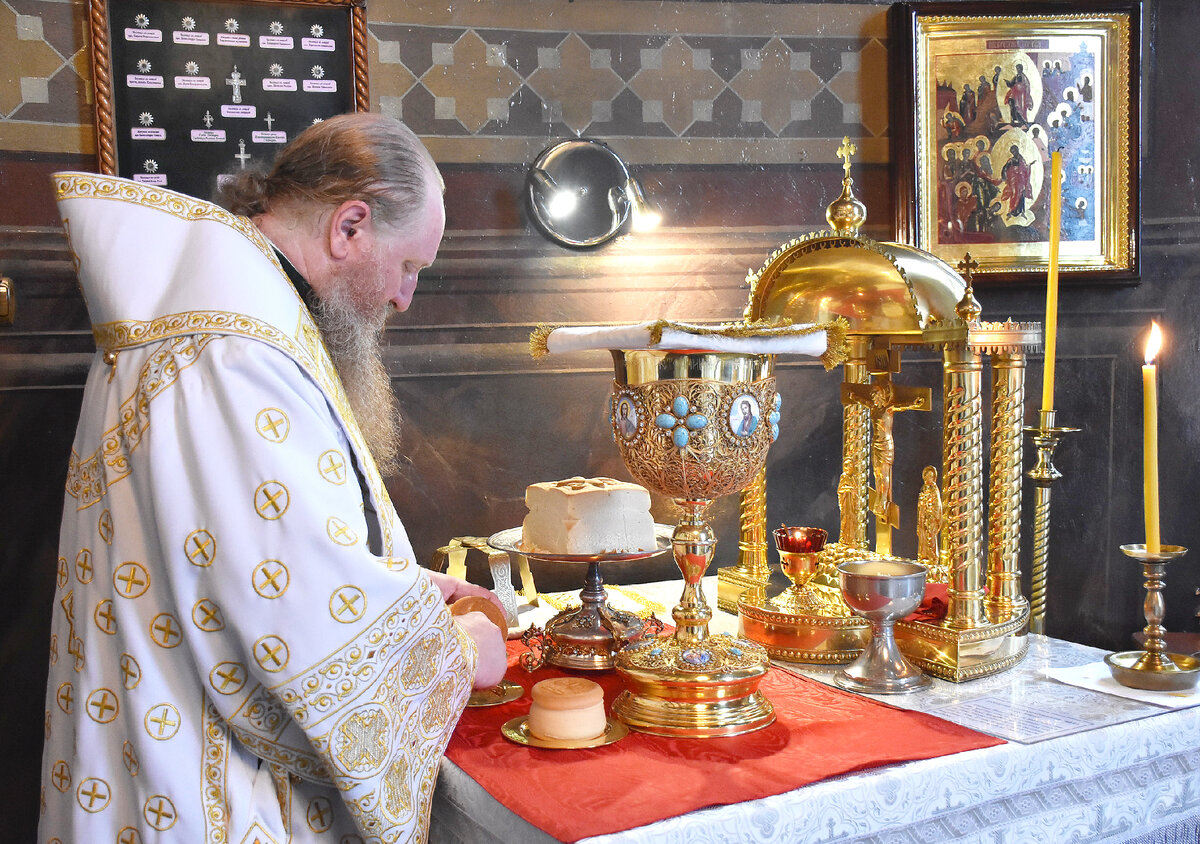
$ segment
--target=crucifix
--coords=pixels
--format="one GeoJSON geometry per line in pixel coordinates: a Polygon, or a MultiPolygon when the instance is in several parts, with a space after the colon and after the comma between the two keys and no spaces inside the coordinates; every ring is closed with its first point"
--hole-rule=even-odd
{"type": "Polygon", "coordinates": [[[210,110],[206,110],[206,113],[204,117],[202,122],[205,124],[206,128],[211,128],[214,121],[213,117],[210,110]]]}
{"type": "Polygon", "coordinates": [[[848,136],[844,136],[842,143],[836,151],[837,156],[843,160],[844,179],[850,179],[850,158],[857,153],[857,148],[855,144],[851,143],[848,136]]]}
{"type": "Polygon", "coordinates": [[[244,169],[246,165],[246,161],[253,157],[248,153],[246,151],[244,139],[239,139],[239,153],[234,156],[237,160],[239,158],[241,169],[244,169]]]}
{"type": "Polygon", "coordinates": [[[268,111],[267,115],[264,119],[268,126],[268,130],[272,130],[274,120],[270,112],[268,111]]]}
{"type": "Polygon", "coordinates": [[[899,509],[893,499],[893,469],[895,453],[893,426],[895,413],[910,410],[931,410],[931,389],[895,386],[891,376],[900,370],[899,351],[888,348],[886,338],[882,346],[872,345],[868,369],[872,377],[871,384],[842,384],[842,403],[849,405],[858,404],[868,407],[872,425],[870,443],[872,480],[874,484],[869,493],[869,507],[876,517],[876,553],[891,555],[891,529],[899,527],[899,509]]]}
{"type": "Polygon", "coordinates": [[[237,104],[242,102],[241,88],[248,83],[243,79],[235,64],[230,76],[226,81],[227,85],[233,88],[232,102],[237,104]]]}

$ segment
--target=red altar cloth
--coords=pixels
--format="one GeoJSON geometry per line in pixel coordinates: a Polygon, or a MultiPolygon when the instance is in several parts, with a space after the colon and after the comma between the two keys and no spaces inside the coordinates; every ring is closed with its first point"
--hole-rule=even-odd
{"type": "Polygon", "coordinates": [[[579,750],[545,750],[514,744],[501,735],[501,724],[529,711],[529,688],[539,680],[557,676],[586,676],[604,687],[606,710],[623,687],[615,672],[584,674],[548,667],[531,674],[512,664],[524,646],[510,641],[508,679],[525,687],[525,696],[505,705],[465,710],[445,755],[513,812],[560,840],[571,841],[632,828],[709,806],[740,802],[784,792],[833,776],[904,761],[930,758],[999,744],[1003,741],[922,713],[910,712],[842,691],[773,666],[759,687],[775,707],[777,720],[767,728],[741,736],[706,739],[674,739],[634,732],[610,746],[579,750]]]}

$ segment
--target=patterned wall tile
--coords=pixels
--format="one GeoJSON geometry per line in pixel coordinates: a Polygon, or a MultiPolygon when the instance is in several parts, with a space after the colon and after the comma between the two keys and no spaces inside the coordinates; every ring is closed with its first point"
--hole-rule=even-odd
{"type": "MultiPolygon", "coordinates": [[[[863,163],[883,163],[887,157],[886,62],[882,7],[869,3],[669,2],[539,0],[535,15],[524,0],[496,0],[487,4],[439,4],[429,0],[376,0],[368,11],[371,107],[406,121],[445,163],[521,164],[555,138],[585,134],[615,142],[633,164],[832,163],[837,143],[845,133],[858,140],[863,163]]],[[[0,149],[91,153],[91,83],[83,41],[87,5],[81,1],[8,0],[0,4],[0,54],[17,57],[0,69],[0,149]]]]}

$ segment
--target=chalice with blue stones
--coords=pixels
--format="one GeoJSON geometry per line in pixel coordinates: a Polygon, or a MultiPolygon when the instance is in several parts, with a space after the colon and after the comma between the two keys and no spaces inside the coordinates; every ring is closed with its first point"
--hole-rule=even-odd
{"type": "Polygon", "coordinates": [[[672,610],[676,629],[673,635],[646,637],[620,649],[613,665],[627,687],[613,703],[613,713],[636,731],[679,737],[734,736],[768,726],[776,718],[771,703],[757,690],[769,667],[767,651],[756,642],[723,634],[709,635],[712,612],[703,594],[702,580],[713,558],[717,539],[704,514],[713,499],[747,488],[763,466],[769,446],[779,435],[780,406],[772,355],[700,351],[612,350],[615,372],[611,417],[614,435],[626,467],[639,483],[675,500],[683,513],[671,536],[672,552],[685,580],[681,600],[672,610]]]}

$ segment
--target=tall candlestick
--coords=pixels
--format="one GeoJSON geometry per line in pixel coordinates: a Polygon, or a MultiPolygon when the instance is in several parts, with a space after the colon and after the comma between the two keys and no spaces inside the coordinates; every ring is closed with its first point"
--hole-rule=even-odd
{"type": "Polygon", "coordinates": [[[1145,364],[1142,369],[1144,397],[1144,428],[1143,432],[1144,454],[1144,501],[1146,540],[1147,553],[1156,554],[1161,551],[1159,507],[1156,368],[1154,361],[1161,348],[1161,332],[1157,322],[1153,322],[1145,350],[1145,364]]]}
{"type": "Polygon", "coordinates": [[[1061,217],[1061,151],[1054,151],[1051,157],[1049,216],[1049,263],[1047,279],[1047,301],[1045,323],[1045,360],[1044,364],[1042,410],[1049,411],[1054,409],[1054,371],[1055,367],[1058,299],[1058,265],[1061,217]]]}

